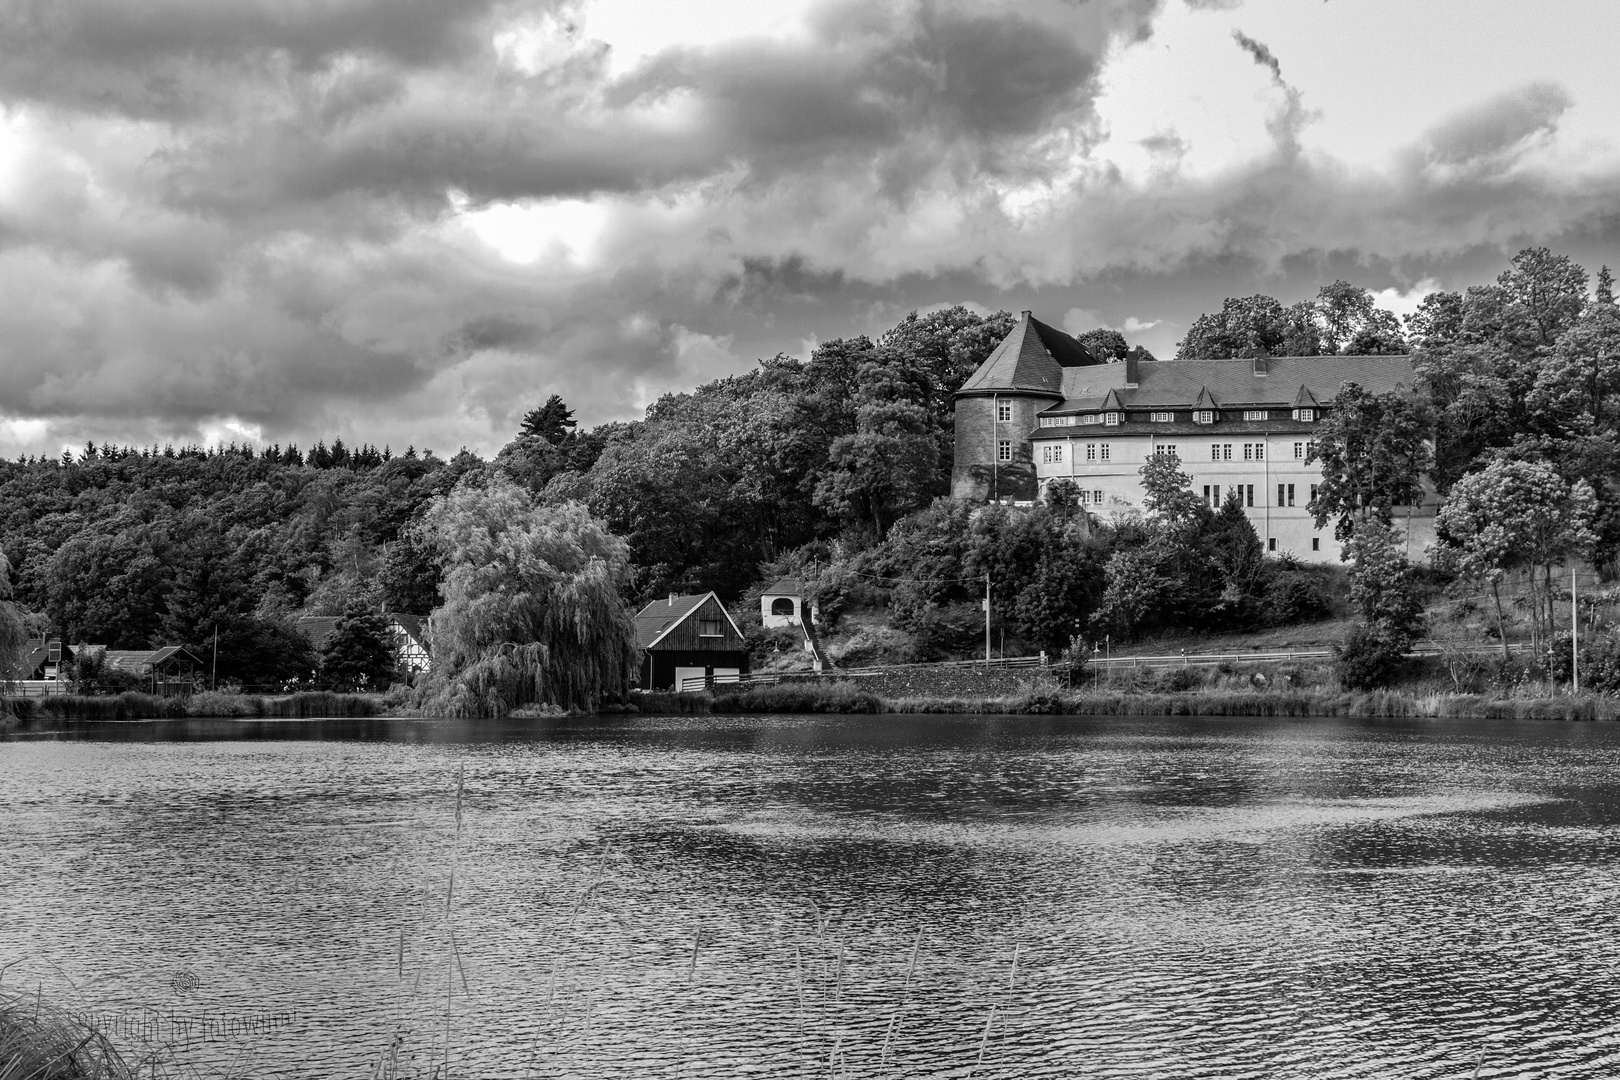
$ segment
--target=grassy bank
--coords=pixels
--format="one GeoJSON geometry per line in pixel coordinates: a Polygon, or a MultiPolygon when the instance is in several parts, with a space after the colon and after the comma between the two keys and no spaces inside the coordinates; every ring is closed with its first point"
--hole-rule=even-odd
{"type": "Polygon", "coordinates": [[[119,721],[197,717],[276,718],[354,717],[382,715],[388,708],[384,696],[315,692],[276,696],[265,696],[206,692],[185,698],[156,696],[130,692],[114,696],[57,695],[37,698],[0,698],[0,717],[8,713],[20,720],[119,721]]]}
{"type": "Polygon", "coordinates": [[[107,1037],[93,1026],[31,995],[0,996],[0,1080],[136,1080],[138,1071],[124,1061],[107,1037]]]}
{"type": "Polygon", "coordinates": [[[825,713],[904,713],[1108,716],[1341,717],[1620,720],[1620,699],[1611,696],[1558,694],[1509,696],[1392,690],[1355,693],[1325,687],[1257,689],[1201,689],[1183,692],[1104,690],[1069,691],[1037,686],[1013,695],[980,697],[878,697],[849,682],[782,684],[721,695],[703,694],[641,694],[637,703],[643,712],[668,714],[825,713]]]}

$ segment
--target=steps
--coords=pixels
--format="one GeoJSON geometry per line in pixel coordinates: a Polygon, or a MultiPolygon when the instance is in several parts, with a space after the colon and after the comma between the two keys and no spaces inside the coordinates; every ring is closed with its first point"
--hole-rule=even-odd
{"type": "Polygon", "coordinates": [[[833,670],[833,666],[823,650],[814,626],[813,615],[810,611],[806,610],[800,622],[808,648],[812,655],[812,668],[817,674],[833,670]]]}

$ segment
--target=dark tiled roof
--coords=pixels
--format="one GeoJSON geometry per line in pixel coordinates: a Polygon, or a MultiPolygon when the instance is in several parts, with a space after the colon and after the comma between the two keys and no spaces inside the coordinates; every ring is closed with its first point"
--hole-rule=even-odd
{"type": "Polygon", "coordinates": [[[1019,390],[1058,395],[1063,392],[1064,372],[1068,368],[1101,366],[1080,343],[1068,335],[1035,319],[1026,311],[1019,323],[964,383],[958,393],[975,394],[1019,390]]]}
{"type": "Polygon", "coordinates": [[[802,596],[802,585],[799,579],[783,577],[777,580],[764,590],[762,595],[777,596],[802,596]]]}
{"type": "Polygon", "coordinates": [[[147,658],[146,663],[151,666],[156,666],[173,659],[179,658],[188,660],[194,664],[200,664],[204,662],[188,649],[182,646],[166,646],[153,651],[147,658]]]}
{"type": "Polygon", "coordinates": [[[696,610],[711,593],[680,596],[651,602],[636,615],[634,620],[639,647],[647,648],[664,633],[696,610]]]}
{"type": "Polygon", "coordinates": [[[335,632],[341,617],[329,616],[301,616],[297,621],[297,630],[308,638],[317,651],[321,650],[335,632]]]}
{"type": "Polygon", "coordinates": [[[424,617],[412,614],[395,612],[387,612],[384,617],[399,624],[414,641],[421,643],[424,639],[423,629],[424,617]]]}
{"type": "Polygon", "coordinates": [[[143,673],[150,668],[151,650],[118,650],[104,649],[102,653],[105,669],[143,673]]]}
{"type": "Polygon", "coordinates": [[[1262,406],[1281,409],[1292,408],[1302,388],[1321,402],[1333,398],[1344,384],[1353,382],[1376,394],[1414,386],[1414,373],[1409,355],[1272,358],[1266,375],[1255,375],[1252,360],[1158,361],[1139,365],[1139,386],[1127,389],[1123,363],[1062,370],[1064,401],[1047,412],[1054,413],[1098,411],[1111,390],[1116,392],[1127,408],[1191,408],[1206,394],[1222,407],[1262,406]]]}

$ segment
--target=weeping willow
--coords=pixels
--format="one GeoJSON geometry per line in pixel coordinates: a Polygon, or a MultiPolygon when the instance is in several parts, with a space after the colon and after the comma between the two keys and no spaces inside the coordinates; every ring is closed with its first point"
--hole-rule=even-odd
{"type": "Polygon", "coordinates": [[[537,507],[526,490],[498,478],[485,487],[460,486],[434,502],[423,519],[426,530],[444,559],[443,603],[430,620],[433,670],[419,693],[418,704],[428,714],[459,716],[498,716],[522,707],[539,705],[588,710],[626,693],[637,656],[632,617],[620,595],[629,575],[628,548],[578,503],[537,507]]]}
{"type": "Polygon", "coordinates": [[[10,564],[4,555],[0,553],[0,688],[11,682],[21,679],[26,673],[23,669],[23,655],[29,640],[25,621],[18,606],[11,601],[10,564]]]}

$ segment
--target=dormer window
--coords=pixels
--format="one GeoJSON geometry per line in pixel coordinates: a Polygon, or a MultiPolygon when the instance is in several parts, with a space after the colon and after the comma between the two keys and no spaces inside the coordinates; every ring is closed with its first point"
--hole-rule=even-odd
{"type": "Polygon", "coordinates": [[[1294,410],[1293,417],[1296,421],[1305,422],[1314,422],[1316,417],[1316,410],[1313,408],[1300,408],[1294,410]]]}
{"type": "Polygon", "coordinates": [[[1116,426],[1121,423],[1122,413],[1111,411],[1104,414],[1104,422],[1106,426],[1116,426]]]}
{"type": "Polygon", "coordinates": [[[1151,415],[1151,422],[1158,423],[1172,423],[1175,415],[1171,412],[1153,412],[1151,415]]]}
{"type": "Polygon", "coordinates": [[[1085,414],[1079,417],[1080,424],[1096,424],[1102,422],[1102,417],[1097,414],[1085,414]]]}
{"type": "Polygon", "coordinates": [[[1214,410],[1195,410],[1194,417],[1194,422],[1201,424],[1211,424],[1215,422],[1215,415],[1214,410]]]}
{"type": "Polygon", "coordinates": [[[1268,412],[1265,410],[1246,410],[1243,414],[1244,421],[1264,421],[1268,419],[1268,412]]]}

